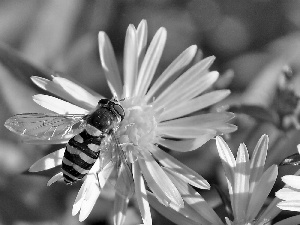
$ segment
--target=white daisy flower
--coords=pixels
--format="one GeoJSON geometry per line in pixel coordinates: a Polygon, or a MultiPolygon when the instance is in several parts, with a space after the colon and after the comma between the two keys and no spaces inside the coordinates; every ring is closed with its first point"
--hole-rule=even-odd
{"type": "Polygon", "coordinates": [[[245,144],[241,144],[238,150],[236,160],[234,157],[229,147],[221,137],[217,137],[216,141],[218,150],[223,166],[225,174],[227,180],[233,217],[233,222],[226,218],[227,224],[246,224],[257,224],[257,225],[266,223],[274,218],[269,218],[268,211],[268,207],[262,214],[260,212],[276,180],[278,173],[278,166],[273,165],[264,171],[264,166],[267,155],[268,145],[268,135],[263,135],[258,142],[253,152],[251,159],[249,159],[249,154],[245,144]]]}
{"type": "MultiPolygon", "coordinates": [[[[233,155],[229,147],[221,137],[216,137],[217,149],[222,162],[228,186],[231,208],[232,213],[230,220],[228,217],[220,218],[217,214],[199,193],[195,191],[192,187],[185,183],[176,179],[175,177],[171,178],[174,183],[183,197],[185,204],[184,208],[179,208],[172,204],[168,207],[163,206],[152,194],[149,194],[149,202],[153,207],[176,224],[198,224],[207,225],[211,224],[218,225],[261,225],[268,224],[282,211],[275,206],[278,202],[278,198],[274,198],[272,202],[264,209],[263,207],[276,180],[278,173],[278,169],[277,165],[273,165],[265,170],[264,168],[268,147],[268,137],[264,134],[258,142],[253,152],[251,159],[249,159],[248,151],[245,145],[241,144],[238,150],[236,159],[233,155]]],[[[300,216],[294,216],[276,223],[274,225],[291,225],[298,224],[300,216]]],[[[289,191],[284,194],[291,202],[284,205],[291,207],[292,202],[295,210],[296,208],[297,196],[289,191]]],[[[283,203],[280,207],[284,207],[283,203]]],[[[296,184],[295,180],[292,182],[296,184]]],[[[298,189],[300,185],[297,184],[298,189]]]]}
{"type": "Polygon", "coordinates": [[[298,171],[298,175],[286,175],[282,177],[283,182],[287,185],[287,186],[276,192],[276,196],[283,201],[276,205],[283,210],[296,211],[300,212],[300,175],[299,177],[300,171],[298,171]]]}
{"type": "MultiPolygon", "coordinates": [[[[162,146],[174,151],[185,152],[197,149],[216,135],[229,133],[235,131],[237,127],[227,122],[233,117],[232,113],[225,112],[205,113],[199,113],[199,111],[216,103],[228,96],[231,91],[225,90],[208,91],[220,75],[215,71],[210,72],[209,68],[215,57],[208,57],[192,65],[194,59],[197,52],[197,46],[190,46],[176,58],[154,82],[153,78],[165,45],[167,32],[164,27],[158,30],[147,49],[147,24],[144,19],[136,29],[133,25],[129,25],[126,35],[124,53],[123,76],[121,77],[110,40],[104,32],[99,32],[99,46],[101,62],[111,92],[124,108],[125,116],[119,127],[114,134],[128,163],[132,169],[135,188],[135,195],[144,224],[152,224],[149,204],[147,198],[147,189],[165,206],[172,205],[182,209],[184,203],[176,183],[172,181],[173,177],[182,182],[188,183],[198,188],[209,189],[209,184],[205,179],[181,163],[163,150],[162,146]]],[[[67,79],[60,77],[55,77],[51,80],[38,77],[32,77],[33,82],[42,88],[64,99],[62,100],[51,96],[37,95],[32,98],[40,105],[58,114],[88,114],[94,110],[99,100],[104,97],[67,79]]],[[[107,159],[104,165],[105,156],[100,156],[86,177],[73,206],[73,215],[79,213],[80,222],[87,218],[101,192],[104,185],[115,168],[115,164],[107,159]]],[[[31,171],[38,171],[48,169],[61,164],[65,149],[61,149],[40,160],[31,167],[31,171]]],[[[130,194],[123,196],[117,193],[115,198],[114,219],[115,224],[123,224],[130,194]]],[[[32,139],[27,141],[33,143],[67,143],[71,137],[66,135],[63,139],[49,141],[32,139]]],[[[130,179],[124,176],[117,180],[117,186],[128,186],[130,179]]],[[[58,174],[49,181],[50,184],[60,179],[62,175],[58,174]]]]}
{"type": "MultiPolygon", "coordinates": [[[[291,211],[300,212],[300,170],[299,170],[293,175],[286,175],[282,177],[282,181],[286,184],[285,187],[276,192],[276,197],[280,199],[280,201],[278,201],[277,207],[283,210],[286,210],[291,211]]],[[[299,222],[300,220],[300,215],[294,217],[299,220],[293,220],[299,222]]],[[[298,152],[300,155],[300,145],[297,146],[298,152]]]]}

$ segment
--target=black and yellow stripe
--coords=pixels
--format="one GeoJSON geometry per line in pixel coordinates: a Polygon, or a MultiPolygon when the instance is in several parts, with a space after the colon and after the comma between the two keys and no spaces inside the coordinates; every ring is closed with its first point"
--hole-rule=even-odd
{"type": "Polygon", "coordinates": [[[92,167],[99,156],[101,147],[102,140],[107,136],[105,135],[101,135],[98,137],[91,135],[85,130],[79,134],[71,139],[66,146],[66,148],[62,164],[62,169],[65,183],[72,183],[83,178],[89,171],[92,167]],[[83,141],[81,142],[75,141],[78,139],[83,141]],[[93,148],[88,147],[93,144],[93,148]]]}
{"type": "Polygon", "coordinates": [[[97,108],[90,114],[84,117],[86,124],[85,129],[79,134],[70,139],[66,147],[62,163],[62,169],[64,181],[69,184],[82,179],[89,171],[93,166],[98,158],[101,150],[106,148],[106,146],[111,140],[111,136],[124,118],[125,114],[124,110],[118,101],[106,99],[100,99],[97,108]]]}

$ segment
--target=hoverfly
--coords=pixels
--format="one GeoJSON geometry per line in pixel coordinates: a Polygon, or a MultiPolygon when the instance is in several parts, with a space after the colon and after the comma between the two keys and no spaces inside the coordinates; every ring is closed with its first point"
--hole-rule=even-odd
{"type": "Polygon", "coordinates": [[[18,114],[8,119],[5,123],[6,128],[15,133],[27,138],[42,140],[60,140],[71,136],[65,148],[64,156],[62,162],[62,167],[63,179],[68,185],[84,178],[95,163],[102,151],[116,151],[116,154],[110,154],[118,157],[111,157],[117,159],[118,176],[122,176],[129,182],[124,185],[128,186],[121,189],[132,192],[133,186],[132,174],[128,163],[121,147],[114,135],[125,115],[124,109],[117,100],[101,99],[98,103],[97,107],[90,113],[86,115],[78,114],[69,114],[65,115],[57,114],[30,113],[18,114]]]}

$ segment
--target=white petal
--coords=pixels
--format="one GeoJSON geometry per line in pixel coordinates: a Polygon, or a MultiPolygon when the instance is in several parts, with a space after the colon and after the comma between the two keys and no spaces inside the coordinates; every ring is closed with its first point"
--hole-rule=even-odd
{"type": "MultiPolygon", "coordinates": [[[[293,216],[286,219],[282,220],[281,221],[274,224],[275,225],[288,225],[299,224],[300,219],[300,215],[295,215],[297,216],[293,216]]],[[[291,210],[294,211],[299,211],[299,209],[297,210],[291,210]]]]}
{"type": "Polygon", "coordinates": [[[143,158],[145,159],[139,159],[138,161],[143,173],[145,180],[146,180],[149,187],[153,192],[156,196],[164,202],[164,204],[168,205],[172,203],[178,206],[179,207],[183,207],[183,201],[178,191],[175,186],[168,177],[160,166],[153,158],[150,154],[149,152],[143,151],[142,150],[143,158]]]}
{"type": "Polygon", "coordinates": [[[282,181],[293,188],[298,189],[300,189],[300,176],[291,175],[287,175],[282,177],[282,181]]]}
{"type": "MultiPolygon", "coordinates": [[[[199,217],[198,213],[196,213],[194,209],[192,209],[189,205],[185,205],[185,207],[180,209],[179,209],[175,207],[176,211],[172,208],[172,204],[170,207],[166,207],[159,202],[154,196],[153,194],[148,192],[148,198],[151,205],[154,209],[164,215],[164,217],[168,218],[168,219],[176,224],[180,225],[184,224],[185,225],[199,225],[199,217]]],[[[205,225],[209,225],[208,221],[207,223],[200,223],[205,225]]]]}
{"type": "Polygon", "coordinates": [[[198,46],[194,45],[188,48],[179,55],[167,68],[157,79],[151,87],[145,97],[146,101],[152,100],[152,99],[156,93],[162,86],[166,84],[167,81],[171,83],[177,78],[182,70],[189,64],[190,64],[195,55],[197,51],[197,47],[198,46]]]}
{"type": "Polygon", "coordinates": [[[276,197],[277,197],[283,200],[287,201],[300,200],[300,192],[296,190],[289,188],[283,188],[281,189],[275,193],[276,197]]]}
{"type": "MultiPolygon", "coordinates": [[[[195,88],[202,84],[206,83],[213,78],[214,81],[218,75],[214,72],[212,76],[208,75],[207,70],[212,63],[215,57],[208,57],[195,65],[188,70],[184,73],[170,85],[157,97],[153,103],[156,108],[167,106],[169,104],[174,104],[174,102],[179,102],[176,100],[184,96],[183,100],[186,100],[186,94],[192,94],[188,91],[192,90],[193,92],[195,88]],[[193,86],[197,86],[192,89],[190,88],[193,86]]],[[[207,88],[200,88],[202,89],[197,88],[198,95],[207,88]]]]}
{"type": "Polygon", "coordinates": [[[118,64],[117,64],[115,55],[110,41],[107,35],[103,32],[99,32],[98,38],[99,44],[99,49],[102,67],[105,73],[108,84],[109,87],[112,93],[120,98],[121,98],[122,94],[122,83],[120,74],[118,68],[118,64]]]}
{"type": "Polygon", "coordinates": [[[81,114],[85,115],[89,112],[88,111],[63,100],[51,96],[39,94],[33,96],[33,99],[36,103],[49,110],[59,114],[81,114]]]}
{"type": "Polygon", "coordinates": [[[152,225],[152,220],[149,203],[148,201],[146,189],[143,177],[142,178],[141,170],[138,163],[134,161],[133,166],[133,174],[135,186],[135,195],[139,208],[143,222],[143,224],[148,225],[152,225]]]}
{"type": "Polygon", "coordinates": [[[47,186],[49,186],[56,182],[57,181],[62,179],[63,177],[63,173],[61,172],[55,175],[47,182],[47,186]]]}
{"type": "Polygon", "coordinates": [[[213,128],[215,125],[227,122],[228,121],[234,117],[234,113],[225,112],[221,112],[223,113],[211,113],[203,114],[176,119],[168,121],[160,122],[158,126],[161,127],[187,127],[187,126],[191,128],[193,127],[198,128],[213,128]]]}
{"type": "Polygon", "coordinates": [[[247,213],[247,219],[251,220],[255,218],[263,205],[275,182],[278,174],[278,166],[274,165],[270,167],[263,174],[254,189],[250,199],[249,202],[247,213]]]}
{"type": "Polygon", "coordinates": [[[249,192],[249,186],[250,168],[249,157],[247,149],[245,145],[246,144],[241,144],[238,150],[237,154],[235,171],[234,178],[234,184],[233,189],[234,199],[233,206],[234,216],[235,220],[240,221],[245,218],[248,204],[249,192]]]}
{"type": "Polygon", "coordinates": [[[129,198],[125,198],[117,193],[116,193],[114,201],[114,214],[113,218],[114,222],[114,225],[122,225],[124,223],[126,216],[127,207],[128,207],[129,198]]]}
{"type": "Polygon", "coordinates": [[[216,136],[216,132],[214,131],[207,130],[207,133],[200,135],[193,139],[189,139],[181,140],[178,141],[160,138],[158,141],[158,143],[167,148],[171,150],[173,150],[181,152],[185,152],[192,151],[200,147],[208,141],[216,136]]]}
{"type": "Polygon", "coordinates": [[[166,171],[169,175],[169,176],[180,192],[183,197],[184,201],[192,207],[199,215],[212,224],[217,225],[223,225],[223,224],[219,217],[211,207],[203,198],[203,197],[185,182],[181,180],[177,179],[177,177],[172,175],[174,175],[174,174],[171,169],[166,169],[166,171]]]}
{"type": "Polygon", "coordinates": [[[40,159],[36,162],[29,168],[29,172],[36,172],[53,168],[62,164],[62,161],[65,150],[65,147],[51,153],[40,159]]]}
{"type": "Polygon", "coordinates": [[[149,46],[144,59],[142,63],[141,67],[139,71],[138,78],[135,91],[135,95],[138,96],[144,96],[152,80],[163,51],[166,40],[167,33],[165,29],[166,28],[160,28],[156,33],[151,42],[149,46]]]}
{"type": "Polygon", "coordinates": [[[82,184],[80,189],[76,197],[75,201],[73,205],[72,211],[72,215],[74,216],[80,211],[82,203],[85,197],[86,192],[88,188],[91,184],[92,183],[94,178],[91,176],[96,176],[94,175],[88,175],[84,181],[84,183],[82,184]]]}
{"type": "Polygon", "coordinates": [[[185,180],[188,183],[192,185],[201,189],[209,189],[210,187],[209,183],[201,176],[197,173],[176,159],[159,148],[157,147],[150,149],[150,150],[155,157],[164,167],[169,169],[176,173],[175,175],[179,176],[179,179],[185,180]]]}
{"type": "Polygon", "coordinates": [[[129,25],[126,34],[124,52],[124,64],[123,62],[124,70],[124,81],[123,96],[124,98],[128,98],[132,96],[133,89],[134,89],[137,77],[138,63],[138,43],[136,31],[133,25],[129,25]]]}
{"type": "Polygon", "coordinates": [[[158,127],[157,132],[159,134],[164,137],[168,137],[184,139],[194,139],[200,136],[202,136],[208,134],[215,133],[215,131],[211,129],[205,129],[194,127],[173,127],[169,126],[171,127],[158,127]]]}
{"type": "Polygon", "coordinates": [[[140,63],[144,56],[147,43],[148,31],[147,21],[146,20],[142,20],[138,26],[137,28],[138,44],[138,57],[140,63]]]}
{"type": "Polygon", "coordinates": [[[293,201],[284,201],[277,204],[277,208],[278,207],[283,210],[293,211],[297,211],[300,212],[300,200],[297,200],[293,201]]]}
{"type": "Polygon", "coordinates": [[[79,217],[79,221],[81,222],[85,220],[89,215],[93,208],[100,194],[101,190],[98,184],[98,181],[94,175],[94,180],[87,188],[86,193],[83,200],[81,204],[79,217]]]}
{"type": "Polygon", "coordinates": [[[54,94],[54,93],[58,93],[56,92],[61,91],[59,86],[51,81],[45,78],[36,76],[32,76],[31,78],[32,82],[36,84],[39,87],[44,90],[46,90],[54,94]]]}
{"type": "MultiPolygon", "coordinates": [[[[61,84],[49,80],[44,78],[33,76],[31,78],[34,83],[41,88],[50,92],[55,95],[60,97],[83,108],[89,109],[89,110],[94,108],[97,105],[97,101],[95,106],[90,102],[82,102],[82,101],[75,98],[62,87],[61,84]]],[[[85,92],[88,92],[90,96],[94,96],[94,98],[100,99],[104,97],[95,92],[85,87],[85,92]]],[[[84,87],[80,86],[79,88],[80,90],[84,87]]],[[[76,88],[79,86],[77,85],[74,87],[76,88]]]]}
{"type": "Polygon", "coordinates": [[[162,114],[160,116],[160,120],[170,120],[175,118],[182,117],[189,114],[200,110],[204,108],[212,105],[220,101],[226,97],[230,94],[230,90],[218,90],[200,96],[190,100],[184,101],[178,101],[178,104],[171,107],[166,107],[162,114]]]}
{"type": "Polygon", "coordinates": [[[93,108],[97,106],[99,99],[103,97],[101,95],[92,93],[86,89],[79,85],[74,82],[62,77],[54,77],[53,80],[53,82],[61,86],[61,88],[69,94],[72,98],[76,100],[76,102],[87,105],[89,108],[93,108]]]}
{"type": "Polygon", "coordinates": [[[237,126],[233,124],[227,123],[223,123],[225,124],[221,124],[217,126],[214,128],[217,132],[218,135],[228,134],[236,131],[237,130],[237,126]]]}
{"type": "Polygon", "coordinates": [[[268,142],[269,140],[267,135],[262,135],[262,136],[259,140],[253,152],[250,162],[250,168],[251,172],[250,177],[250,193],[252,192],[255,186],[259,180],[264,170],[264,166],[266,158],[268,147],[268,142]]]}
{"type": "Polygon", "coordinates": [[[115,164],[115,163],[111,162],[106,165],[100,172],[97,176],[95,172],[93,173],[96,167],[99,167],[99,160],[97,160],[90,172],[86,177],[86,178],[75,200],[72,211],[72,215],[76,215],[80,210],[81,217],[79,218],[83,220],[89,215],[100,193],[114,168],[115,164]],[[90,194],[93,194],[94,192],[95,196],[91,197],[90,194]],[[85,209],[81,209],[86,206],[88,207],[85,209]],[[85,201],[89,201],[90,198],[90,203],[85,201]]]}
{"type": "Polygon", "coordinates": [[[231,221],[230,220],[228,217],[225,217],[226,225],[233,225],[235,224],[231,221]]]}
{"type": "Polygon", "coordinates": [[[218,131],[220,133],[226,133],[234,131],[237,127],[235,125],[224,123],[233,117],[233,114],[229,113],[208,113],[210,114],[205,114],[193,116],[186,117],[168,121],[158,123],[157,132],[162,136],[166,135],[178,138],[197,138],[197,135],[203,135],[207,133],[210,133],[214,131],[218,131]]]}
{"type": "Polygon", "coordinates": [[[161,105],[157,105],[157,102],[155,102],[154,107],[157,107],[159,111],[161,107],[162,108],[168,108],[172,107],[177,106],[178,102],[181,102],[190,100],[198,96],[211,87],[214,82],[216,82],[219,76],[219,72],[214,71],[207,73],[199,78],[197,78],[194,80],[190,80],[189,83],[184,84],[180,84],[180,87],[175,91],[167,96],[166,97],[161,105]]]}
{"type": "Polygon", "coordinates": [[[294,211],[300,212],[300,200],[295,200],[293,201],[284,201],[277,204],[277,208],[278,207],[283,210],[294,211]]]}
{"type": "Polygon", "coordinates": [[[228,190],[230,201],[231,207],[233,208],[234,199],[233,188],[234,183],[231,183],[228,178],[228,177],[225,176],[225,179],[227,183],[228,190]]]}
{"type": "Polygon", "coordinates": [[[229,147],[225,141],[219,136],[217,136],[216,139],[217,151],[218,149],[219,156],[222,162],[223,167],[224,171],[229,183],[232,185],[234,184],[234,171],[236,164],[234,157],[229,147]]]}

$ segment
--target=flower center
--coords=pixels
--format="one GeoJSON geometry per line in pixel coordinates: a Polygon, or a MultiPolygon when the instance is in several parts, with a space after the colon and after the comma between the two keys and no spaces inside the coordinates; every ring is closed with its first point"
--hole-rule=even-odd
{"type": "Polygon", "coordinates": [[[143,104],[131,104],[134,102],[131,100],[124,100],[122,105],[123,105],[125,112],[125,117],[116,133],[116,136],[119,137],[119,141],[127,155],[130,160],[134,160],[140,155],[140,151],[147,148],[148,145],[155,143],[157,122],[156,123],[155,113],[151,105],[143,104]]]}

